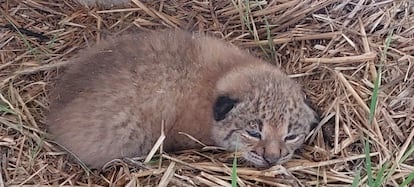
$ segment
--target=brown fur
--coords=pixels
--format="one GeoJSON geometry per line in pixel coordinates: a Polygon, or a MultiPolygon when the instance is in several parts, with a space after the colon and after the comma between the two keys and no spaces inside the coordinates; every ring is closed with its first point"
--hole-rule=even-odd
{"type": "Polygon", "coordinates": [[[157,32],[129,34],[113,39],[87,50],[74,59],[62,77],[60,77],[50,95],[50,112],[47,117],[48,127],[55,140],[74,154],[90,167],[99,168],[105,163],[115,158],[139,156],[143,156],[147,154],[160,134],[161,122],[165,122],[166,139],[164,146],[166,152],[199,147],[199,145],[177,132],[184,132],[209,145],[219,145],[233,151],[236,144],[240,150],[245,152],[245,158],[258,166],[268,166],[288,159],[285,153],[291,154],[303,143],[304,137],[290,144],[283,141],[284,137],[293,132],[306,135],[310,130],[309,124],[314,122],[313,112],[305,103],[299,86],[275,67],[261,61],[230,45],[209,37],[178,31],[157,32]],[[248,122],[252,119],[262,120],[264,126],[262,134],[263,140],[247,136],[245,129],[252,126],[248,122]],[[222,111],[229,103],[220,104],[217,99],[222,96],[238,100],[230,111],[222,111]],[[225,119],[214,119],[219,114],[225,119]]]}

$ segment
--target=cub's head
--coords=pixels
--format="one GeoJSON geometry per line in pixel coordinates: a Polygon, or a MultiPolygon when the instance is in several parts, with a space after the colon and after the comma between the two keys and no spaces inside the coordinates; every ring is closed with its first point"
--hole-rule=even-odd
{"type": "Polygon", "coordinates": [[[288,161],[292,156],[295,150],[299,148],[304,142],[313,125],[317,123],[316,113],[306,104],[304,96],[299,85],[289,78],[275,67],[265,64],[256,64],[249,66],[240,68],[230,72],[219,80],[216,86],[216,94],[214,103],[212,108],[213,112],[214,123],[212,133],[214,141],[219,145],[231,151],[237,150],[242,152],[245,159],[258,167],[268,167],[288,161]]]}

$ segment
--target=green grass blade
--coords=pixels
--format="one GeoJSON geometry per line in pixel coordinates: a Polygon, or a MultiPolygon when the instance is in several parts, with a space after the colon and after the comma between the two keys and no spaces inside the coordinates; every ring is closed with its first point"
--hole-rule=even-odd
{"type": "Polygon", "coordinates": [[[248,0],[243,1],[245,2],[245,14],[243,18],[245,22],[245,24],[248,29],[250,33],[253,33],[250,23],[250,16],[251,12],[250,7],[250,1],[248,0]]]}
{"type": "Polygon", "coordinates": [[[374,87],[373,91],[370,105],[369,118],[369,125],[373,125],[372,124],[375,114],[378,97],[379,88],[381,79],[382,70],[382,66],[379,66],[377,72],[377,76],[374,81],[374,87]]]}
{"type": "Polygon", "coordinates": [[[407,187],[408,185],[409,184],[413,181],[414,177],[414,172],[412,172],[403,182],[399,187],[407,187]]]}
{"type": "Polygon", "coordinates": [[[358,170],[352,184],[352,187],[358,187],[358,185],[360,181],[361,177],[360,174],[360,170],[358,170]]]}
{"type": "MultiPolygon", "coordinates": [[[[381,64],[378,68],[377,71],[377,77],[375,77],[374,83],[374,87],[371,100],[370,106],[369,117],[368,122],[371,126],[374,119],[378,97],[378,94],[381,81],[382,69],[382,65],[384,64],[386,57],[386,53],[390,45],[390,44],[392,37],[392,30],[391,32],[386,39],[384,49],[380,60],[381,64]]],[[[370,152],[369,137],[365,140],[364,145],[366,160],[365,158],[368,180],[368,186],[372,187],[375,186],[380,186],[382,183],[386,178],[387,177],[384,177],[385,170],[388,166],[388,164],[384,165],[381,169],[376,176],[375,184],[374,182],[372,169],[372,165],[370,155],[369,156],[370,152]]]]}
{"type": "MultiPolygon", "coordinates": [[[[393,166],[390,170],[390,171],[387,176],[387,178],[391,177],[391,176],[394,172],[398,165],[404,162],[407,158],[413,154],[414,150],[414,145],[412,145],[403,155],[399,161],[397,161],[397,164],[393,166]]],[[[414,172],[410,174],[408,178],[404,180],[404,182],[399,186],[405,186],[412,181],[414,176],[411,175],[414,175],[414,172]],[[409,182],[406,182],[407,181],[409,182]],[[403,185],[404,184],[406,185],[403,185]]]]}
{"type": "Polygon", "coordinates": [[[231,181],[232,187],[237,187],[237,157],[235,152],[232,166],[232,170],[231,181]]]}
{"type": "Polygon", "coordinates": [[[371,126],[374,118],[376,107],[378,96],[378,92],[381,78],[381,74],[382,70],[381,66],[379,66],[376,79],[375,79],[374,83],[374,87],[371,101],[370,106],[369,119],[369,123],[371,126]]]}
{"type": "Polygon", "coordinates": [[[372,186],[373,182],[372,171],[372,166],[370,154],[370,149],[369,140],[367,139],[366,138],[364,142],[365,156],[365,160],[366,164],[365,162],[367,172],[368,180],[368,186],[372,186]]]}
{"type": "MultiPolygon", "coordinates": [[[[377,76],[375,80],[373,94],[371,101],[370,107],[369,118],[369,125],[372,125],[375,113],[377,100],[378,96],[379,85],[379,81],[381,76],[381,65],[378,70],[378,72],[377,76]]],[[[368,180],[368,185],[371,187],[372,187],[373,183],[372,163],[371,162],[370,152],[369,137],[366,138],[364,144],[365,154],[366,160],[365,158],[368,180]]]]}
{"type": "Polygon", "coordinates": [[[381,64],[378,68],[377,72],[377,76],[375,79],[374,83],[374,87],[371,101],[370,105],[369,120],[369,124],[371,125],[374,118],[376,107],[378,96],[379,87],[381,82],[382,66],[384,63],[386,58],[386,54],[391,42],[393,32],[391,30],[391,32],[387,37],[385,43],[384,49],[380,60],[381,64]]]}
{"type": "Polygon", "coordinates": [[[0,103],[0,112],[5,113],[15,114],[16,113],[12,110],[6,105],[1,105],[0,103]]]}
{"type": "Polygon", "coordinates": [[[375,184],[374,182],[373,187],[377,187],[382,186],[380,185],[384,182],[385,178],[385,170],[389,167],[389,163],[387,162],[385,163],[384,163],[380,170],[375,177],[375,184]]]}
{"type": "Polygon", "coordinates": [[[407,152],[405,153],[404,154],[398,162],[399,164],[405,161],[408,157],[412,155],[414,151],[414,145],[412,145],[409,150],[405,151],[407,152]]]}
{"type": "Polygon", "coordinates": [[[237,137],[236,142],[237,142],[236,145],[234,155],[232,166],[231,181],[231,183],[232,187],[237,187],[237,156],[236,154],[238,149],[237,144],[239,141],[237,137]]]}
{"type": "MultiPolygon", "coordinates": [[[[374,87],[370,105],[369,116],[368,122],[371,126],[374,119],[376,108],[378,98],[378,94],[381,77],[382,67],[380,65],[377,71],[377,76],[374,81],[374,87]]],[[[368,136],[366,140],[365,138],[364,146],[366,159],[365,158],[367,172],[368,180],[368,185],[371,187],[372,187],[373,183],[372,166],[370,155],[370,147],[369,138],[368,136]]]]}
{"type": "Polygon", "coordinates": [[[390,171],[387,176],[386,179],[391,177],[391,176],[399,165],[402,163],[409,157],[413,154],[414,150],[414,145],[413,145],[407,150],[406,151],[400,159],[401,160],[398,160],[396,164],[391,167],[390,171]]]}
{"type": "Polygon", "coordinates": [[[371,101],[370,106],[369,120],[369,124],[371,125],[374,118],[378,96],[379,87],[381,82],[382,66],[384,63],[386,58],[386,54],[391,42],[393,32],[391,30],[391,32],[386,39],[384,49],[380,60],[381,64],[378,68],[377,72],[377,76],[375,79],[374,83],[374,87],[371,101]]]}
{"type": "MultiPolygon", "coordinates": [[[[268,43],[270,52],[270,56],[269,56],[264,48],[263,48],[261,44],[260,46],[265,53],[268,58],[273,60],[275,59],[275,55],[276,51],[273,41],[273,36],[272,38],[271,32],[270,25],[266,16],[263,16],[263,19],[265,23],[266,32],[266,36],[268,43]]],[[[263,9],[262,5],[259,5],[260,10],[264,10],[263,9]]],[[[255,2],[258,3],[258,1],[255,2]]]]}

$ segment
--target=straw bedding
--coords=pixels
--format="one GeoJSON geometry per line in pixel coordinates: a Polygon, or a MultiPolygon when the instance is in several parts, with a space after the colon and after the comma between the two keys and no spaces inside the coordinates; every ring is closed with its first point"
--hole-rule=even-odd
{"type": "Polygon", "coordinates": [[[127,186],[231,186],[231,162],[233,154],[214,149],[192,150],[157,156],[148,164],[141,164],[142,159],[115,160],[101,173],[87,171],[78,164],[68,160],[66,153],[61,151],[56,144],[46,138],[43,117],[48,108],[47,92],[52,82],[59,75],[61,66],[79,50],[100,41],[103,37],[132,30],[143,30],[169,28],[177,28],[208,33],[239,46],[280,67],[294,79],[300,82],[322,116],[321,122],[306,144],[289,163],[264,170],[256,169],[242,163],[238,165],[238,186],[349,186],[359,170],[362,177],[360,185],[367,183],[364,147],[364,139],[369,137],[371,162],[374,173],[378,173],[382,165],[386,163],[395,170],[385,170],[389,174],[383,185],[396,186],[414,171],[414,159],[412,155],[400,162],[404,154],[413,146],[414,122],[414,2],[410,0],[384,0],[380,1],[364,0],[293,0],[245,1],[239,0],[217,1],[203,1],[187,0],[165,1],[161,0],[147,1],[132,0],[130,6],[122,8],[85,8],[71,0],[5,0],[0,2],[0,63],[0,187],[18,185],[127,186]],[[369,123],[370,102],[373,95],[374,81],[378,75],[381,79],[374,121],[369,123]],[[385,43],[387,36],[392,40],[387,50],[385,43]]]}

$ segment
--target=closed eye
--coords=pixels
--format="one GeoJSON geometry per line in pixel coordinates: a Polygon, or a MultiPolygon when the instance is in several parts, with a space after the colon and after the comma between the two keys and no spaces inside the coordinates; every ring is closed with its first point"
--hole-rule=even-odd
{"type": "Polygon", "coordinates": [[[285,141],[290,141],[294,140],[299,136],[297,135],[290,135],[285,137],[285,141]]]}
{"type": "Polygon", "coordinates": [[[255,138],[261,139],[261,135],[258,131],[250,130],[246,130],[247,133],[251,136],[255,138]]]}

